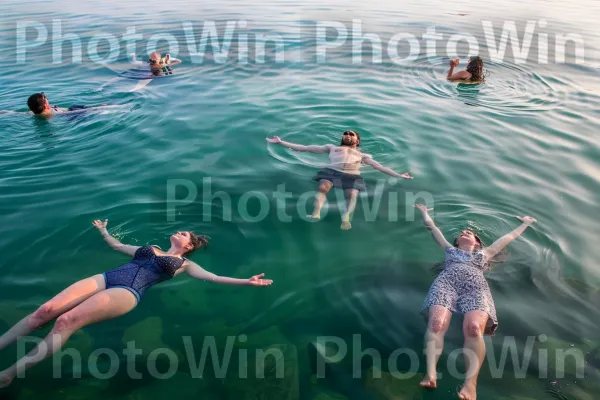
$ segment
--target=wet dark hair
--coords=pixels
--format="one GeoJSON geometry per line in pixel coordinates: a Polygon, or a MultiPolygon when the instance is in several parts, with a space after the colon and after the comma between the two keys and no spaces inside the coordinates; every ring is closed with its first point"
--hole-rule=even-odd
{"type": "Polygon", "coordinates": [[[467,66],[465,70],[472,74],[471,75],[470,81],[485,82],[485,76],[483,66],[483,61],[480,56],[471,57],[467,66]]]}
{"type": "MultiPolygon", "coordinates": [[[[350,133],[351,132],[355,134],[358,139],[357,147],[361,146],[360,145],[360,136],[358,132],[351,130],[347,130],[349,131],[345,131],[344,134],[346,133],[350,133]]],[[[345,145],[343,139],[344,138],[342,138],[340,146],[344,146],[345,145]]]]}
{"type": "Polygon", "coordinates": [[[198,249],[204,247],[205,251],[208,246],[210,237],[205,235],[197,235],[190,231],[189,233],[190,235],[190,240],[193,247],[193,248],[189,250],[185,253],[182,255],[187,256],[191,254],[198,249]]]}
{"type": "Polygon", "coordinates": [[[35,114],[40,114],[44,111],[45,107],[45,103],[46,97],[44,93],[35,93],[28,98],[27,103],[28,106],[31,111],[35,114]]]}

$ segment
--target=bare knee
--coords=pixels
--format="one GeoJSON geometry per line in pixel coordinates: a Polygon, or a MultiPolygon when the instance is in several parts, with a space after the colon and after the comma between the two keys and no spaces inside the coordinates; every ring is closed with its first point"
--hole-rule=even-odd
{"type": "Polygon", "coordinates": [[[467,337],[474,338],[483,336],[483,330],[480,324],[476,322],[467,322],[464,327],[463,330],[464,336],[467,337]]]}
{"type": "Polygon", "coordinates": [[[69,312],[58,317],[56,321],[54,326],[53,331],[57,333],[60,332],[71,332],[77,330],[77,318],[73,317],[69,312]]]}
{"type": "Polygon", "coordinates": [[[329,191],[332,185],[328,182],[326,183],[321,183],[318,188],[319,192],[323,194],[327,194],[329,191]]]}
{"type": "Polygon", "coordinates": [[[54,318],[56,311],[54,307],[51,303],[46,303],[41,306],[33,313],[29,316],[28,321],[30,329],[37,329],[41,327],[46,324],[54,318]]]}
{"type": "Polygon", "coordinates": [[[431,332],[435,334],[444,334],[446,329],[446,325],[442,319],[434,318],[433,318],[430,323],[429,328],[430,332],[431,332]]]}

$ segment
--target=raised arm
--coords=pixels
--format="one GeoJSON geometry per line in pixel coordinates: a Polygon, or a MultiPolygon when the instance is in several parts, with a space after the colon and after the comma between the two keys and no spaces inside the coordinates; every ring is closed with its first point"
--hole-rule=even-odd
{"type": "Polygon", "coordinates": [[[197,279],[221,284],[234,285],[261,286],[267,286],[272,284],[273,280],[263,279],[264,273],[252,277],[247,279],[241,279],[219,276],[211,272],[205,270],[197,264],[190,260],[186,260],[181,270],[193,278],[197,279]]]}
{"type": "Polygon", "coordinates": [[[181,63],[181,60],[174,58],[171,57],[170,54],[167,54],[165,58],[167,65],[173,66],[181,63]]]}
{"type": "Polygon", "coordinates": [[[396,177],[407,179],[413,179],[413,178],[408,172],[406,173],[400,174],[387,167],[385,167],[380,164],[376,161],[370,156],[366,156],[364,157],[363,158],[363,163],[371,166],[375,169],[380,171],[391,176],[396,177]]]}
{"type": "Polygon", "coordinates": [[[276,144],[280,144],[295,151],[308,152],[320,154],[326,154],[330,152],[330,150],[333,146],[329,144],[321,146],[315,145],[307,145],[309,146],[300,145],[284,141],[277,136],[272,137],[274,138],[266,138],[267,142],[276,144]]]}
{"type": "Polygon", "coordinates": [[[441,247],[445,249],[453,247],[445,238],[443,234],[439,228],[435,224],[429,215],[428,210],[426,206],[422,204],[416,204],[415,206],[421,213],[423,220],[425,226],[431,231],[432,235],[435,240],[441,247]]]}
{"type": "Polygon", "coordinates": [[[471,78],[470,77],[470,73],[467,71],[460,71],[456,73],[454,73],[454,69],[459,65],[460,60],[457,57],[455,60],[451,60],[450,63],[450,67],[447,74],[447,79],[451,81],[463,80],[471,78]]]}
{"type": "Polygon", "coordinates": [[[139,246],[135,246],[123,244],[118,240],[109,234],[106,228],[108,221],[106,218],[104,221],[97,220],[93,221],[93,225],[99,230],[102,236],[109,246],[113,249],[120,252],[133,257],[135,253],[139,246]]]}
{"type": "Polygon", "coordinates": [[[483,250],[488,259],[492,258],[501,251],[511,242],[517,238],[531,225],[536,222],[536,219],[528,216],[522,217],[516,216],[517,219],[523,223],[511,232],[507,234],[496,240],[493,244],[483,250]]]}

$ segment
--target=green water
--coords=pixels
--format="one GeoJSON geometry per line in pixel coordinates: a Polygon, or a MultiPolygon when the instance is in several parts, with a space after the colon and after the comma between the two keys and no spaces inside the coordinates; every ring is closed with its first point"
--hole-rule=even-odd
{"type": "MultiPolygon", "coordinates": [[[[488,275],[498,312],[500,330],[486,342],[499,359],[503,345],[514,339],[522,357],[529,340],[546,334],[546,342],[536,342],[525,378],[516,374],[510,360],[501,378],[493,376],[486,358],[478,386],[480,399],[547,399],[549,390],[579,399],[595,399],[600,388],[598,331],[600,287],[597,205],[600,198],[599,92],[600,38],[595,25],[600,9],[594,0],[571,3],[535,1],[363,3],[354,1],[316,2],[106,2],[72,4],[63,0],[51,2],[4,3],[0,5],[0,47],[5,55],[0,81],[0,110],[25,111],[28,94],[43,90],[55,105],[111,103],[120,107],[105,112],[41,122],[22,114],[0,114],[0,305],[0,330],[4,331],[70,283],[127,262],[126,258],[110,250],[90,223],[94,218],[109,218],[109,231],[125,243],[167,245],[173,231],[190,229],[213,237],[209,250],[194,255],[193,260],[219,275],[246,277],[262,272],[275,283],[267,288],[217,286],[181,277],[152,288],[134,311],[124,317],[82,329],[66,347],[78,351],[83,361],[72,363],[66,355],[58,379],[52,379],[54,360],[47,360],[0,392],[2,399],[163,399],[167,396],[215,399],[451,399],[461,381],[449,372],[451,353],[462,345],[461,321],[454,317],[439,368],[443,376],[435,393],[419,390],[416,383],[421,375],[405,380],[389,380],[387,360],[396,349],[409,349],[419,356],[419,366],[400,356],[398,368],[423,373],[422,338],[426,326],[418,311],[433,277],[431,269],[444,255],[411,212],[412,196],[420,193],[433,201],[435,219],[449,239],[467,225],[476,229],[487,244],[517,226],[515,215],[534,215],[538,222],[507,248],[507,259],[488,275]],[[351,30],[351,19],[361,19],[363,32],[377,34],[386,42],[398,31],[421,36],[432,26],[447,37],[457,33],[474,35],[489,73],[486,84],[475,87],[446,83],[446,41],[439,41],[437,55],[428,56],[423,42],[415,59],[399,66],[384,55],[382,63],[370,63],[370,48],[366,46],[362,64],[353,64],[351,43],[328,52],[326,62],[316,62],[316,21],[337,21],[351,30]],[[370,191],[358,204],[351,231],[341,232],[335,192],[331,191],[326,216],[316,224],[301,218],[312,209],[313,173],[327,161],[326,157],[293,152],[264,142],[272,134],[300,144],[337,143],[346,128],[360,131],[363,150],[398,172],[411,171],[414,181],[389,182],[388,177],[367,167],[362,171],[370,191]],[[142,91],[128,92],[137,82],[125,79],[101,87],[125,68],[127,51],[123,42],[116,60],[105,67],[91,61],[85,51],[91,36],[101,33],[121,36],[132,26],[144,36],[135,51],[140,59],[151,34],[169,34],[179,40],[182,63],[174,76],[154,81],[142,91]],[[204,20],[216,21],[221,33],[227,21],[247,20],[243,33],[278,33],[285,44],[285,62],[277,63],[269,46],[265,62],[238,63],[236,41],[228,62],[218,63],[210,56],[195,64],[187,50],[182,22],[191,20],[198,36],[204,20]],[[481,21],[492,21],[499,41],[503,21],[515,21],[521,38],[527,21],[543,20],[550,40],[548,63],[539,63],[537,35],[533,39],[527,63],[517,64],[509,47],[504,62],[490,60],[481,21]],[[209,361],[204,379],[197,379],[190,370],[184,337],[189,337],[198,357],[208,337],[224,350],[227,338],[235,338],[235,351],[226,379],[217,379],[209,361]],[[285,354],[285,379],[238,378],[238,349],[249,348],[248,359],[254,365],[253,350],[274,347],[285,354]],[[314,345],[318,337],[334,336],[348,344],[348,355],[317,380],[314,345]],[[17,22],[30,20],[46,26],[49,41],[27,51],[27,63],[17,63],[17,22]],[[52,20],[62,21],[62,32],[80,35],[84,51],[82,63],[72,64],[70,45],[65,41],[62,63],[52,63],[52,20]],[[150,353],[159,347],[175,353],[177,371],[171,379],[154,379],[147,365],[150,353]],[[362,349],[373,348],[382,356],[383,379],[369,379],[370,357],[353,366],[352,335],[360,335],[362,349]],[[566,63],[555,63],[554,36],[571,33],[583,37],[586,61],[577,64],[574,44],[566,46],[566,63]],[[562,377],[554,364],[556,350],[579,349],[585,358],[583,380],[569,359],[562,377]],[[110,361],[105,355],[92,363],[96,349],[111,349],[119,355],[113,379],[98,379],[94,367],[106,374],[110,361]],[[142,351],[135,364],[141,379],[132,379],[123,351],[130,340],[142,351]],[[198,196],[190,205],[169,202],[168,188],[178,183],[176,198],[185,198],[191,186],[198,196]],[[539,349],[548,349],[549,367],[544,377],[536,366],[539,349]],[[282,207],[272,195],[284,187],[289,194],[282,207]],[[204,193],[226,192],[232,207],[204,193]],[[252,191],[263,193],[262,206],[256,196],[245,203],[252,191]]],[[[17,345],[0,352],[2,369],[16,360],[17,345]]],[[[165,355],[158,357],[158,369],[164,373],[170,368],[165,355]]],[[[398,52],[408,55],[405,41],[398,52]]]]}

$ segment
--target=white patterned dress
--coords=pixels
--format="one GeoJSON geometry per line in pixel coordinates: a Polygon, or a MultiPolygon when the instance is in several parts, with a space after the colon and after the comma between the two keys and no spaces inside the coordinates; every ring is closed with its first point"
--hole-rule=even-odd
{"type": "Polygon", "coordinates": [[[491,268],[483,251],[473,252],[467,252],[455,247],[448,247],[445,252],[445,259],[444,268],[432,284],[423,305],[421,312],[427,319],[429,308],[434,305],[442,306],[454,313],[466,314],[471,311],[478,310],[486,312],[489,316],[484,334],[493,336],[498,326],[495,306],[490,289],[483,273],[491,268]]]}

